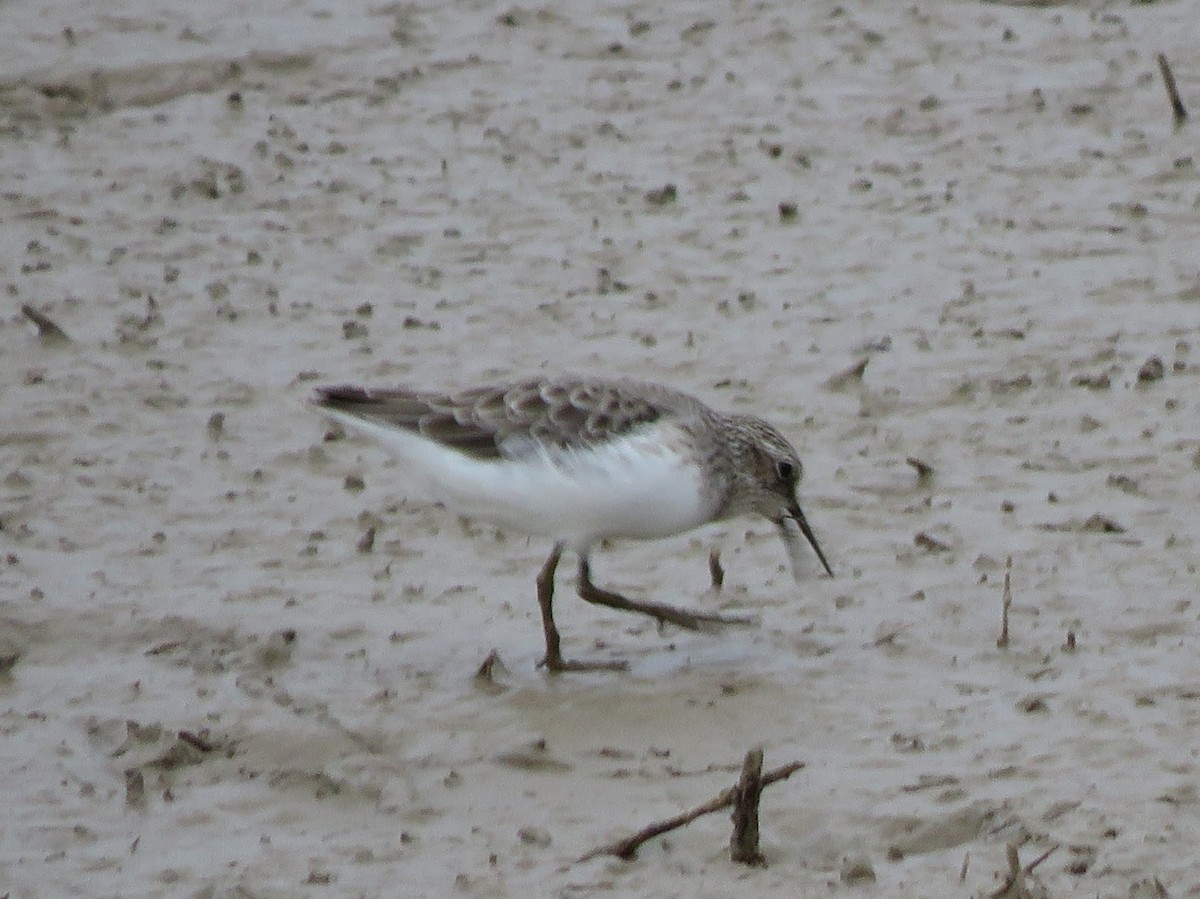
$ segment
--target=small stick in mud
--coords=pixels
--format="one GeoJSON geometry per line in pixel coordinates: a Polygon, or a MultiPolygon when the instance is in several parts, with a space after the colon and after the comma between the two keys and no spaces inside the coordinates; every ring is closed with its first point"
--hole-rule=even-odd
{"type": "Polygon", "coordinates": [[[1009,613],[1012,602],[1011,579],[1012,556],[1007,557],[1004,585],[1002,611],[1002,627],[1000,636],[997,641],[997,647],[1003,649],[1007,648],[1009,644],[1009,613]]]}
{"type": "MultiPolygon", "coordinates": [[[[700,806],[680,815],[650,824],[633,834],[592,850],[579,858],[576,863],[583,862],[605,855],[609,855],[628,861],[633,859],[641,845],[660,835],[687,825],[698,818],[734,805],[737,787],[730,787],[700,806]]],[[[806,765],[801,762],[793,762],[768,772],[761,777],[760,791],[773,783],[786,779],[806,765]]]]}
{"type": "Polygon", "coordinates": [[[843,389],[850,385],[861,383],[871,357],[864,357],[850,367],[836,373],[826,380],[824,385],[827,389],[835,391],[843,389]]]}
{"type": "Polygon", "coordinates": [[[36,328],[39,336],[45,344],[63,344],[69,342],[69,338],[59,325],[43,313],[29,305],[21,305],[21,312],[36,328]]]}
{"type": "Polygon", "coordinates": [[[733,862],[756,866],[765,865],[765,859],[759,848],[759,823],[758,818],[759,802],[763,786],[762,779],[763,749],[758,747],[746,753],[740,779],[735,787],[734,808],[732,813],[733,829],[730,842],[730,855],[733,862]]]}
{"type": "Polygon", "coordinates": [[[1029,875],[1052,854],[1058,849],[1060,844],[1056,844],[1033,861],[1023,867],[1020,864],[1017,844],[1009,842],[1006,847],[1007,861],[1010,869],[1003,884],[1000,888],[989,895],[988,899],[1031,899],[1033,894],[1025,885],[1025,878],[1029,875]]]}
{"type": "Polygon", "coordinates": [[[720,550],[715,548],[710,551],[709,560],[709,569],[711,578],[712,588],[715,592],[720,592],[723,586],[725,573],[720,560],[720,550]]]}
{"type": "Polygon", "coordinates": [[[180,730],[177,735],[179,740],[187,744],[204,753],[210,752],[218,748],[218,745],[204,735],[195,733],[187,730],[180,730]]]}
{"type": "Polygon", "coordinates": [[[918,484],[922,485],[926,484],[931,480],[935,470],[929,464],[918,458],[910,456],[905,461],[916,471],[917,475],[918,484]]]}
{"type": "Polygon", "coordinates": [[[495,682],[495,675],[500,672],[504,672],[507,670],[497,650],[493,648],[480,665],[474,675],[475,681],[485,681],[491,683],[495,682]]]}
{"type": "Polygon", "coordinates": [[[1179,94],[1173,74],[1165,54],[1159,52],[1157,59],[1163,81],[1172,110],[1175,127],[1181,127],[1187,119],[1188,114],[1179,94]]]}

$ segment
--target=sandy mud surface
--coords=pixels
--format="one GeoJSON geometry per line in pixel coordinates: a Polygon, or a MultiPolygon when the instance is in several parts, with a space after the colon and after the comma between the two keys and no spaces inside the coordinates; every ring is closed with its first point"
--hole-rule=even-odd
{"type": "Polygon", "coordinates": [[[1200,895],[1198,504],[1200,497],[1200,180],[1196,124],[1174,128],[1155,56],[1165,52],[1194,115],[1200,113],[1195,3],[439,3],[171,3],[7,4],[0,67],[0,757],[0,895],[63,896],[988,896],[1002,885],[1009,843],[1025,865],[1058,846],[1029,876],[1028,895],[1146,897],[1200,895]],[[327,426],[303,404],[315,382],[409,383],[451,388],[538,371],[579,371],[660,380],[777,422],[806,458],[805,506],[838,575],[794,582],[770,525],[740,520],[653,545],[614,544],[594,558],[597,580],[641,597],[756,615],[759,624],[714,635],[680,632],[576,602],[564,568],[558,616],[569,654],[629,659],[629,673],[548,677],[534,668],[543,648],[532,582],[549,546],[461,518],[407,489],[405,472],[366,441],[326,441],[327,426]],[[806,766],[762,797],[763,869],[730,864],[728,816],[717,813],[645,846],[634,861],[577,858],[636,827],[685,811],[730,785],[755,744],[771,767],[795,760],[806,766]],[[706,559],[718,547],[729,573],[720,597],[710,592],[706,559]],[[997,647],[1007,558],[1012,557],[1008,647],[997,647]],[[20,307],[48,316],[64,333],[38,332],[20,307]],[[472,676],[493,649],[503,661],[487,683],[472,676]]]}

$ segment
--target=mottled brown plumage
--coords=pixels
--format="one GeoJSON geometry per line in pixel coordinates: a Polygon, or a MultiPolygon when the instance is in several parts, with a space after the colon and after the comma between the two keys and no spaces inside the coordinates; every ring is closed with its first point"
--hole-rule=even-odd
{"type": "Polygon", "coordinates": [[[471,389],[452,394],[402,389],[366,389],[348,386],[319,388],[317,405],[422,435],[438,443],[481,460],[516,459],[543,446],[564,449],[581,449],[601,443],[672,414],[699,410],[703,405],[689,395],[654,385],[597,382],[581,379],[529,379],[515,383],[471,389]]]}

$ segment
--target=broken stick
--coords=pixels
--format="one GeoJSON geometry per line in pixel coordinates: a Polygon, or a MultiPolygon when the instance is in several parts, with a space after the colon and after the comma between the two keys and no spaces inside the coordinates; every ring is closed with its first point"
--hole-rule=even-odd
{"type": "MultiPolygon", "coordinates": [[[[583,862],[605,855],[609,855],[628,861],[633,859],[641,845],[660,835],[687,825],[698,818],[734,805],[736,797],[736,787],[730,787],[703,804],[685,813],[649,825],[631,835],[595,849],[580,857],[576,862],[583,862]]],[[[793,762],[765,773],[761,779],[761,789],[787,778],[806,765],[802,762],[793,762]]]]}
{"type": "Polygon", "coordinates": [[[1020,864],[1018,847],[1016,843],[1011,842],[1006,845],[1006,854],[1009,867],[1009,871],[1002,886],[988,896],[988,899],[1031,899],[1033,893],[1025,886],[1025,878],[1031,875],[1036,868],[1058,849],[1060,844],[1056,844],[1033,861],[1023,867],[1020,864]]]}
{"type": "Polygon", "coordinates": [[[46,315],[30,305],[26,304],[21,306],[21,312],[36,328],[39,336],[45,344],[64,344],[70,341],[63,329],[46,315]]]}
{"type": "Polygon", "coordinates": [[[1009,614],[1012,603],[1011,578],[1012,556],[1007,557],[1002,604],[1002,626],[1000,636],[997,640],[997,648],[1006,649],[1009,644],[1009,614]]]}
{"type": "Polygon", "coordinates": [[[763,749],[758,747],[746,753],[740,779],[734,790],[733,830],[730,842],[730,855],[733,862],[756,866],[765,864],[765,859],[759,848],[759,823],[758,819],[759,801],[763,787],[762,778],[763,749]]]}
{"type": "Polygon", "coordinates": [[[715,548],[710,551],[709,560],[709,566],[712,588],[716,592],[720,592],[723,586],[725,572],[720,560],[720,550],[715,548]]]}
{"type": "Polygon", "coordinates": [[[1187,118],[1188,114],[1179,94],[1173,74],[1165,54],[1159,52],[1157,59],[1161,74],[1171,107],[1175,126],[1179,127],[1183,125],[1187,118]]]}

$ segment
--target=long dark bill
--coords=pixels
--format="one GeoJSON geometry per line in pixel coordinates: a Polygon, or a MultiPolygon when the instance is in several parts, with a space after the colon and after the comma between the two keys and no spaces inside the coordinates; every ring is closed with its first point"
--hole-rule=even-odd
{"type": "Polygon", "coordinates": [[[815,552],[828,575],[833,578],[833,572],[820,546],[812,529],[798,504],[794,504],[783,516],[778,523],[779,528],[790,558],[794,578],[800,580],[799,545],[796,530],[803,534],[815,552]]]}

